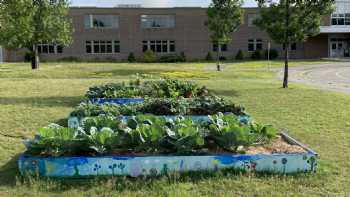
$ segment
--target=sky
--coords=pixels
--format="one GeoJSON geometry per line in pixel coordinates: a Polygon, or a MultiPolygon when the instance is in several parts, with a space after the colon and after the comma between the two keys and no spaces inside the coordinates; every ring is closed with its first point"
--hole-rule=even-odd
{"type": "MultiPolygon", "coordinates": [[[[141,4],[143,8],[144,7],[206,7],[210,4],[211,0],[71,0],[72,6],[87,6],[108,7],[114,7],[121,4],[141,4]]],[[[244,7],[252,7],[256,6],[256,4],[254,0],[244,0],[244,7]]]]}

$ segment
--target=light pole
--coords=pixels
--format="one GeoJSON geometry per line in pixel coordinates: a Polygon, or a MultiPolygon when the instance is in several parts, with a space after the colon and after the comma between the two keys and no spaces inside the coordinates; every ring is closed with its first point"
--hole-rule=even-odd
{"type": "Polygon", "coordinates": [[[271,43],[272,42],[268,41],[268,49],[267,54],[268,58],[267,56],[268,60],[268,72],[270,69],[270,53],[271,47],[271,43]]]}
{"type": "Polygon", "coordinates": [[[1,45],[0,48],[0,64],[3,63],[3,49],[1,45]]]}

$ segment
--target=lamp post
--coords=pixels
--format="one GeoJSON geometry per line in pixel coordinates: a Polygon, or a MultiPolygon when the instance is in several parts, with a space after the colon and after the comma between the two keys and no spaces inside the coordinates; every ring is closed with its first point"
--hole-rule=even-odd
{"type": "Polygon", "coordinates": [[[267,56],[268,60],[268,72],[270,69],[270,53],[271,47],[271,43],[272,42],[268,41],[268,49],[267,54],[268,58],[267,56]]]}
{"type": "Polygon", "coordinates": [[[0,47],[0,64],[3,63],[3,50],[1,46],[0,47]]]}

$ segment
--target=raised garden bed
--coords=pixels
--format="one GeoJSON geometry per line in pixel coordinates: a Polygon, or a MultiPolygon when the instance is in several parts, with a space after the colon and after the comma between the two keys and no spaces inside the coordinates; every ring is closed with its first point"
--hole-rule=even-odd
{"type": "Polygon", "coordinates": [[[186,99],[184,98],[175,100],[173,99],[146,99],[144,103],[124,105],[104,104],[103,105],[95,104],[89,102],[80,104],[70,115],[68,122],[69,128],[75,128],[81,125],[82,121],[87,117],[93,117],[103,115],[126,118],[132,116],[144,114],[151,114],[164,117],[173,118],[177,115],[182,115],[193,118],[195,120],[207,120],[209,115],[213,115],[219,113],[233,113],[239,117],[243,123],[249,122],[250,118],[245,111],[244,107],[239,106],[215,96],[209,96],[207,97],[201,97],[190,99],[186,99]]]}
{"type": "MultiPolygon", "coordinates": [[[[92,118],[94,117],[77,118],[79,117],[69,117],[68,120],[68,127],[71,128],[77,128],[83,125],[83,122],[87,119],[92,118]]],[[[199,116],[185,116],[185,118],[190,118],[194,121],[209,121],[209,116],[207,115],[203,115],[199,116]]],[[[239,115],[237,117],[241,123],[246,124],[247,124],[252,121],[252,118],[248,115],[239,115]]],[[[120,116],[118,118],[125,122],[134,117],[132,116],[120,116]]],[[[174,116],[158,116],[164,118],[167,120],[175,120],[177,116],[173,115],[174,116]]]]}
{"type": "Polygon", "coordinates": [[[107,99],[130,98],[143,98],[147,97],[154,98],[169,98],[176,99],[182,97],[187,98],[191,98],[201,96],[206,96],[210,94],[205,86],[201,87],[195,83],[189,81],[185,81],[173,79],[164,79],[148,81],[142,81],[138,79],[133,81],[118,83],[113,83],[109,84],[90,87],[85,96],[90,100],[99,99],[107,99]]]}
{"type": "Polygon", "coordinates": [[[97,99],[93,99],[89,100],[94,104],[98,104],[100,105],[107,104],[126,105],[131,104],[143,103],[146,100],[142,98],[95,98],[97,99]]]}
{"type": "Polygon", "coordinates": [[[68,178],[81,178],[99,176],[155,176],[194,171],[213,171],[223,169],[231,169],[239,171],[281,173],[315,172],[317,164],[317,154],[284,133],[277,134],[276,129],[269,125],[263,125],[252,121],[243,108],[214,95],[209,94],[206,88],[187,81],[165,80],[141,82],[140,80],[132,81],[127,85],[123,83],[98,86],[90,88],[86,95],[87,100],[79,105],[70,115],[68,122],[68,128],[53,124],[41,129],[33,139],[24,141],[27,149],[18,161],[21,174],[36,174],[47,177],[68,178]]]}
{"type": "Polygon", "coordinates": [[[272,153],[266,153],[266,150],[274,150],[267,148],[255,148],[252,154],[216,154],[193,156],[180,156],[182,155],[173,156],[169,155],[165,156],[129,156],[121,155],[93,157],[89,156],[71,157],[34,157],[22,155],[18,162],[21,174],[36,174],[46,177],[69,178],[83,178],[101,176],[130,176],[130,177],[166,175],[170,173],[177,173],[193,171],[214,171],[222,169],[232,169],[240,171],[251,172],[283,173],[285,174],[305,172],[315,172],[317,165],[317,154],[286,134],[281,132],[281,137],[286,144],[276,146],[287,146],[288,148],[281,149],[288,152],[272,153]]]}

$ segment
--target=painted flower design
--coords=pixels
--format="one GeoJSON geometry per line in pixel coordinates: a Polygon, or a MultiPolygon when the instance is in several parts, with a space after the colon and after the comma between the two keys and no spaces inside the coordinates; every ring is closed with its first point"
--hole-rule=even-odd
{"type": "Polygon", "coordinates": [[[117,168],[117,164],[112,164],[114,165],[109,165],[108,168],[112,171],[112,175],[115,175],[115,169],[117,168]]]}
{"type": "Polygon", "coordinates": [[[151,168],[150,171],[150,175],[155,176],[158,174],[158,170],[154,168],[151,168]]]}
{"type": "Polygon", "coordinates": [[[288,161],[287,158],[283,158],[282,161],[283,166],[284,165],[287,164],[288,161]]]}
{"type": "Polygon", "coordinates": [[[101,169],[101,165],[97,164],[95,164],[93,170],[98,174],[99,169],[101,169]]]}

